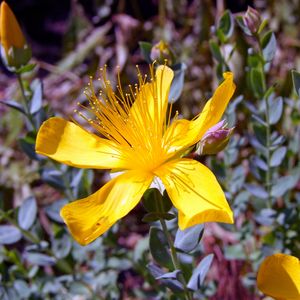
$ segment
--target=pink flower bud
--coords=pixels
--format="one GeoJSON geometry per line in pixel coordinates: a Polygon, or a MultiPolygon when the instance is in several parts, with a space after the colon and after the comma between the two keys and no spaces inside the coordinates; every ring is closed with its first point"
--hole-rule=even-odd
{"type": "Polygon", "coordinates": [[[215,154],[223,150],[227,145],[231,136],[232,136],[234,128],[225,128],[227,124],[226,125],[225,120],[223,120],[218,123],[209,129],[204,135],[198,144],[198,146],[196,152],[197,154],[202,155],[215,154]]]}
{"type": "Polygon", "coordinates": [[[150,56],[153,61],[155,60],[163,65],[165,62],[166,59],[170,64],[172,64],[174,59],[174,55],[172,51],[167,43],[161,40],[161,41],[153,46],[151,50],[150,56]]]}
{"type": "Polygon", "coordinates": [[[255,33],[258,31],[259,27],[261,24],[261,17],[258,11],[249,6],[248,7],[248,8],[245,15],[243,19],[245,24],[251,32],[251,33],[255,33]]]}

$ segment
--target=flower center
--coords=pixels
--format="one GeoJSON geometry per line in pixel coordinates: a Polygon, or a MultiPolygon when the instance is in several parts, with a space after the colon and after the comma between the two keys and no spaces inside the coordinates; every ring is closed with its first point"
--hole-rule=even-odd
{"type": "Polygon", "coordinates": [[[126,160],[128,169],[141,169],[151,172],[165,161],[167,157],[166,149],[163,145],[163,135],[170,121],[170,117],[166,118],[168,90],[162,86],[162,82],[157,82],[152,66],[150,69],[151,77],[150,82],[147,82],[147,75],[143,76],[138,69],[138,83],[133,87],[129,84],[129,93],[123,92],[118,71],[118,75],[117,93],[115,93],[106,74],[106,67],[100,69],[101,73],[100,80],[102,84],[102,89],[96,96],[92,78],[85,92],[89,102],[89,107],[78,104],[91,114],[91,119],[80,112],[76,111],[83,118],[101,135],[114,142],[121,149],[122,155],[122,159],[126,160]]]}

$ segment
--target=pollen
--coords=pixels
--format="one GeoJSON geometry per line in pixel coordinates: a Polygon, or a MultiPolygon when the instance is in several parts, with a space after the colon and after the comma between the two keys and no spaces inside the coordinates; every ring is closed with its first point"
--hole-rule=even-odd
{"type": "Polygon", "coordinates": [[[75,112],[83,119],[99,134],[121,146],[123,151],[123,159],[128,161],[128,168],[138,168],[150,171],[156,168],[165,161],[167,156],[166,145],[163,141],[163,136],[171,120],[171,106],[168,113],[168,90],[162,85],[163,69],[160,78],[157,78],[154,71],[154,65],[150,65],[150,78],[146,75],[142,74],[138,66],[136,66],[138,83],[128,86],[126,93],[122,87],[120,76],[120,71],[117,67],[117,82],[114,89],[111,82],[108,78],[106,70],[106,66],[100,69],[100,76],[98,80],[101,84],[101,88],[96,94],[92,76],[84,92],[88,100],[88,106],[77,103],[81,110],[75,112]]]}

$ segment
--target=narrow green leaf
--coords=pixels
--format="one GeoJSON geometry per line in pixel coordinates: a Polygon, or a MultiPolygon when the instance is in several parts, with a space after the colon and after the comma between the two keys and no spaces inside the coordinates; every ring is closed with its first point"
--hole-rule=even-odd
{"type": "Polygon", "coordinates": [[[269,104],[269,121],[271,125],[276,124],[280,119],[282,115],[283,111],[283,101],[282,97],[278,97],[273,99],[271,98],[270,97],[269,104]]]}
{"type": "Polygon", "coordinates": [[[139,42],[140,49],[142,56],[146,61],[147,63],[151,63],[152,61],[150,55],[151,54],[152,44],[148,42],[146,42],[140,41],[142,42],[139,42]]]}
{"type": "Polygon", "coordinates": [[[43,99],[42,90],[42,84],[40,80],[36,80],[32,83],[33,93],[30,104],[30,113],[33,114],[34,114],[39,111],[42,106],[42,97],[43,99]]]}
{"type": "Polygon", "coordinates": [[[300,97],[300,73],[295,70],[290,71],[292,72],[292,78],[294,87],[296,92],[299,97],[300,97]]]}
{"type": "Polygon", "coordinates": [[[172,261],[168,248],[168,244],[165,236],[163,232],[163,231],[158,228],[154,227],[151,227],[150,230],[149,246],[151,254],[156,262],[162,266],[172,270],[173,266],[172,261]]]}
{"type": "Polygon", "coordinates": [[[24,114],[25,116],[26,114],[25,110],[23,106],[19,103],[15,101],[11,100],[1,101],[0,99],[0,103],[1,103],[20,112],[24,114]]]}
{"type": "Polygon", "coordinates": [[[18,222],[21,228],[25,230],[29,229],[33,224],[36,218],[37,212],[37,206],[35,198],[32,196],[30,197],[28,197],[22,204],[19,209],[18,214],[18,222]]]}
{"type": "Polygon", "coordinates": [[[264,79],[264,77],[260,68],[252,68],[250,72],[250,80],[252,89],[256,97],[261,98],[263,97],[265,84],[264,79]]]}
{"type": "Polygon", "coordinates": [[[210,49],[213,56],[219,63],[222,63],[223,61],[223,57],[220,49],[218,44],[213,40],[210,40],[209,43],[210,49]]]}
{"type": "Polygon", "coordinates": [[[186,67],[187,66],[183,63],[181,63],[174,66],[173,65],[174,76],[170,89],[168,101],[173,103],[177,101],[179,98],[182,92],[184,85],[184,79],[186,67]]]}
{"type": "Polygon", "coordinates": [[[182,230],[178,229],[175,238],[174,247],[184,252],[188,253],[195,249],[199,243],[203,234],[204,230],[204,224],[200,224],[186,229],[182,231],[182,230]]]}
{"type": "Polygon", "coordinates": [[[12,225],[0,225],[0,244],[7,245],[13,244],[19,241],[22,237],[21,231],[16,227],[12,225]]]}
{"type": "Polygon", "coordinates": [[[158,221],[160,219],[169,220],[171,220],[177,217],[173,214],[167,213],[153,212],[149,212],[151,213],[147,213],[142,219],[143,222],[151,222],[158,221]]]}
{"type": "MultiPolygon", "coordinates": [[[[161,283],[169,288],[175,293],[179,293],[183,291],[183,286],[181,282],[174,278],[170,279],[166,279],[162,278],[160,280],[161,283]]],[[[153,264],[148,264],[147,267],[149,271],[155,279],[156,278],[163,276],[165,273],[161,268],[153,264]]],[[[176,273],[176,270],[175,271],[176,273]]]]}
{"type": "Polygon", "coordinates": [[[56,260],[55,258],[48,255],[36,252],[27,252],[25,255],[26,260],[31,264],[35,265],[44,266],[50,266],[55,264],[56,260]]]}
{"type": "Polygon", "coordinates": [[[230,38],[233,32],[234,28],[234,24],[233,17],[230,11],[228,10],[226,10],[220,18],[217,30],[217,34],[221,41],[224,42],[230,38]]]}
{"type": "Polygon", "coordinates": [[[188,288],[192,290],[197,291],[200,289],[209,270],[213,260],[214,256],[214,254],[209,254],[202,259],[194,271],[187,285],[188,288]]]}
{"type": "Polygon", "coordinates": [[[270,31],[266,33],[262,39],[262,43],[261,41],[263,52],[263,56],[266,62],[270,62],[274,57],[276,52],[277,44],[275,36],[273,32],[270,31]]]}
{"type": "Polygon", "coordinates": [[[270,164],[271,167],[276,167],[280,165],[284,159],[287,151],[287,148],[283,146],[275,150],[271,157],[270,164]]]}

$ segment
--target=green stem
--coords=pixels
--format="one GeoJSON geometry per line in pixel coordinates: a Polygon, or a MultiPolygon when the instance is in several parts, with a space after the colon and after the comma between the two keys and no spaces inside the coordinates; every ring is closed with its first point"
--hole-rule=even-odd
{"type": "Polygon", "coordinates": [[[34,121],[31,114],[30,113],[29,105],[29,101],[26,95],[24,86],[23,81],[21,75],[22,74],[17,74],[17,77],[18,81],[21,91],[23,99],[23,103],[25,111],[25,114],[27,118],[32,126],[35,132],[37,131],[37,129],[35,125],[34,121]]]}
{"type": "MultiPolygon", "coordinates": [[[[272,207],[271,183],[271,176],[272,178],[271,169],[271,163],[270,165],[271,159],[271,126],[269,116],[270,109],[269,104],[268,97],[264,96],[265,106],[265,110],[266,132],[266,154],[267,166],[265,182],[266,187],[268,195],[267,202],[267,207],[270,208],[272,207]]],[[[259,47],[258,48],[258,53],[260,57],[262,66],[263,82],[263,91],[265,95],[267,89],[266,84],[266,78],[264,70],[264,67],[266,63],[264,58],[263,56],[263,52],[260,38],[258,34],[256,34],[255,37],[257,41],[259,47]]]]}
{"type": "Polygon", "coordinates": [[[157,1],[159,2],[159,21],[162,32],[164,32],[165,22],[166,17],[165,12],[165,2],[166,1],[162,0],[157,1]]]}
{"type": "Polygon", "coordinates": [[[266,125],[267,123],[266,132],[266,145],[267,151],[266,156],[267,162],[266,181],[266,186],[268,195],[268,199],[267,204],[270,209],[272,206],[271,186],[271,167],[270,163],[271,159],[271,149],[270,151],[271,143],[270,137],[271,135],[270,125],[269,114],[269,105],[268,98],[265,97],[266,111],[266,125]]]}
{"type": "MultiPolygon", "coordinates": [[[[168,230],[166,223],[164,219],[160,218],[160,222],[164,233],[167,239],[171,252],[171,257],[173,264],[174,268],[177,270],[181,270],[181,268],[180,263],[178,259],[176,250],[171,236],[168,230]]],[[[183,275],[184,274],[179,274],[179,278],[182,283],[184,288],[184,292],[185,298],[187,300],[192,300],[191,294],[190,293],[187,287],[187,284],[183,275]]]]}

